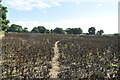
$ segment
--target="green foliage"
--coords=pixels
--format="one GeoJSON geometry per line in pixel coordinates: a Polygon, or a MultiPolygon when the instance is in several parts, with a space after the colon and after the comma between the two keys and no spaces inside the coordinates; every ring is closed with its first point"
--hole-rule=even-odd
{"type": "Polygon", "coordinates": [[[92,27],[88,29],[89,34],[92,34],[90,35],[95,34],[96,29],[94,28],[96,27],[92,27]]]}
{"type": "Polygon", "coordinates": [[[115,33],[114,36],[120,36],[120,33],[115,33]]]}
{"type": "Polygon", "coordinates": [[[35,27],[30,31],[33,33],[45,33],[48,32],[46,33],[50,32],[43,26],[37,26],[39,27],[35,27]]]}
{"type": "Polygon", "coordinates": [[[47,28],[46,33],[51,33],[49,29],[48,30],[47,28]]]}
{"type": "Polygon", "coordinates": [[[30,31],[33,33],[39,33],[39,31],[37,27],[35,27],[30,31]]]}
{"type": "Polygon", "coordinates": [[[4,33],[4,31],[0,31],[0,35],[3,35],[4,33]]]}
{"type": "Polygon", "coordinates": [[[53,33],[53,29],[52,30],[51,28],[50,33],[53,33]]]}
{"type": "Polygon", "coordinates": [[[80,28],[67,28],[66,30],[67,34],[81,34],[82,33],[82,29],[80,28]]]}
{"type": "Polygon", "coordinates": [[[98,30],[96,34],[99,35],[101,35],[105,32],[103,30],[99,30],[99,32],[98,30]]]}
{"type": "Polygon", "coordinates": [[[23,30],[23,32],[29,32],[27,27],[26,26],[23,30]]]}
{"type": "Polygon", "coordinates": [[[7,32],[23,32],[23,30],[22,26],[14,24],[12,24],[9,28],[7,32]]]}
{"type": "MultiPolygon", "coordinates": [[[[8,11],[7,12],[7,7],[3,6],[2,5],[1,3],[0,5],[0,22],[1,26],[0,24],[0,30],[5,31],[6,32],[9,26],[8,27],[9,20],[7,20],[7,18],[6,14],[8,11]]],[[[0,0],[0,2],[3,1],[1,0],[0,0]]]]}
{"type": "Polygon", "coordinates": [[[46,33],[46,28],[43,26],[38,26],[39,33],[46,33]]]}
{"type": "Polygon", "coordinates": [[[119,65],[111,63],[110,66],[115,67],[117,67],[119,65]]]}
{"type": "Polygon", "coordinates": [[[56,27],[53,31],[54,33],[59,34],[65,34],[65,32],[62,28],[56,27]]]}

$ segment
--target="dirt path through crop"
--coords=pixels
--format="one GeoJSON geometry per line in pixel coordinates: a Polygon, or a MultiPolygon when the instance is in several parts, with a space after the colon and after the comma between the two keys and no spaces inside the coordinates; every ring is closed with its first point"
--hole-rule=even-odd
{"type": "Polygon", "coordinates": [[[52,58],[52,62],[51,63],[52,69],[51,69],[49,74],[50,76],[50,78],[58,78],[58,74],[60,69],[59,64],[59,60],[58,62],[59,56],[59,52],[58,45],[59,41],[57,41],[56,43],[55,41],[54,48],[54,57],[52,58]]]}

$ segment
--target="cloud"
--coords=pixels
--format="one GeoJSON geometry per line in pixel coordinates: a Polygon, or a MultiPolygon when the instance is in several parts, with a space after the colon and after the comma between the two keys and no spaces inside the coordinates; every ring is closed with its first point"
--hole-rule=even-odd
{"type": "Polygon", "coordinates": [[[56,0],[59,2],[77,2],[75,1],[82,2],[118,2],[120,0],[56,0]]]}
{"type": "Polygon", "coordinates": [[[98,30],[102,29],[106,32],[104,33],[118,33],[118,17],[116,16],[105,16],[105,17],[91,18],[82,19],[76,20],[64,20],[63,24],[64,23],[67,23],[64,25],[68,26],[75,27],[73,26],[80,27],[84,30],[83,31],[87,32],[89,27],[94,27],[98,30]]]}
{"type": "Polygon", "coordinates": [[[62,4],[60,3],[67,2],[71,2],[79,4],[82,2],[104,2],[102,3],[107,2],[117,2],[120,0],[6,0],[3,2],[9,6],[9,7],[19,10],[32,10],[34,8],[42,9],[46,8],[50,8],[54,6],[59,6],[62,4]]]}
{"type": "Polygon", "coordinates": [[[49,29],[54,29],[56,27],[60,27],[64,29],[68,28],[81,27],[79,28],[83,29],[84,32],[88,32],[88,28],[93,27],[94,27],[98,30],[103,29],[105,33],[118,33],[118,17],[116,16],[104,16],[106,17],[91,18],[82,19],[74,20],[63,20],[54,22],[50,22],[36,21],[18,21],[13,23],[17,24],[22,25],[22,26],[30,28],[28,29],[30,30],[34,27],[40,26],[44,26],[49,29]]]}
{"type": "Polygon", "coordinates": [[[59,6],[61,5],[57,2],[52,0],[6,0],[4,3],[8,5],[9,7],[19,10],[32,10],[34,8],[42,9],[45,8],[49,8],[53,6],[59,6]]]}
{"type": "Polygon", "coordinates": [[[96,8],[97,7],[98,8],[102,6],[102,4],[97,4],[96,8]]]}

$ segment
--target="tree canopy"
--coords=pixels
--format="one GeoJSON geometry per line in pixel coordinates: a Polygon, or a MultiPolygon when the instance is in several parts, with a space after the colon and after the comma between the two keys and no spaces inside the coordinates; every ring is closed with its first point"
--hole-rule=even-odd
{"type": "Polygon", "coordinates": [[[95,30],[96,31],[95,27],[92,27],[88,29],[89,34],[95,34],[95,30]]]}
{"type": "Polygon", "coordinates": [[[14,24],[13,24],[8,28],[7,32],[23,32],[23,30],[22,26],[14,24]]]}
{"type": "Polygon", "coordinates": [[[99,32],[98,30],[96,34],[99,35],[101,35],[105,32],[103,30],[99,30],[99,32]]]}
{"type": "MultiPolygon", "coordinates": [[[[8,11],[7,12],[7,7],[3,6],[2,5],[1,3],[0,6],[0,22],[1,26],[0,24],[0,30],[5,31],[6,32],[9,26],[8,27],[9,20],[7,20],[7,16],[6,15],[8,11]]],[[[3,0],[0,0],[0,4],[1,2],[3,0]]]]}
{"type": "Polygon", "coordinates": [[[29,32],[27,27],[24,27],[23,32],[29,32]]]}
{"type": "Polygon", "coordinates": [[[43,26],[37,26],[39,27],[35,27],[30,31],[33,33],[45,33],[49,31],[43,26]]]}
{"type": "Polygon", "coordinates": [[[65,34],[65,32],[62,28],[56,27],[53,31],[53,33],[60,34],[65,34]]]}
{"type": "Polygon", "coordinates": [[[82,29],[80,28],[67,28],[66,30],[67,34],[81,34],[82,33],[82,29]]]}

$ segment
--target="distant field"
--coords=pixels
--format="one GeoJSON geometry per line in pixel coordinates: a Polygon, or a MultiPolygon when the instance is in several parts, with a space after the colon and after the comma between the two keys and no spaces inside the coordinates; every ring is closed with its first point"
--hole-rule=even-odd
{"type": "Polygon", "coordinates": [[[120,64],[119,60],[120,54],[119,48],[120,50],[120,45],[119,40],[120,42],[120,37],[116,36],[89,36],[71,35],[67,35],[47,34],[33,34],[29,33],[23,34],[25,33],[20,34],[16,33],[7,33],[9,34],[5,34],[5,36],[2,41],[2,53],[3,57],[2,66],[2,79],[26,79],[24,80],[43,78],[70,78],[70,80],[87,79],[96,80],[111,79],[116,78],[114,79],[119,79],[120,64]],[[53,69],[54,64],[57,67],[54,71],[55,66],[53,69]],[[53,73],[58,76],[53,77],[53,73]],[[48,74],[51,73],[52,75],[48,74]]]}

